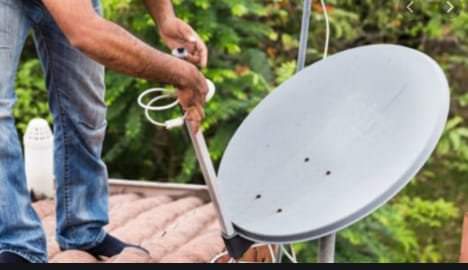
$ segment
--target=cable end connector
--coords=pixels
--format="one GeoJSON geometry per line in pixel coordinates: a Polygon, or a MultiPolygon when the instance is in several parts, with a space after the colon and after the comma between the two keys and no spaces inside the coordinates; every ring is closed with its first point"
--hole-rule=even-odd
{"type": "Polygon", "coordinates": [[[184,117],[177,117],[179,118],[172,119],[165,122],[165,125],[166,129],[170,130],[173,129],[178,128],[184,125],[184,117]]]}

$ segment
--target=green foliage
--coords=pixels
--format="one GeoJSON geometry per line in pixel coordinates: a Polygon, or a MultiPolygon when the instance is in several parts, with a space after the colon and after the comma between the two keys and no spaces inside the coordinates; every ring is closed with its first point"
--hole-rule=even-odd
{"type": "Polygon", "coordinates": [[[355,252],[359,249],[360,261],[397,262],[436,262],[442,259],[437,246],[437,240],[432,237],[432,232],[439,230],[451,219],[458,217],[458,210],[453,204],[440,199],[434,201],[426,200],[416,197],[401,196],[391,204],[384,207],[368,218],[342,233],[341,245],[339,245],[341,258],[344,261],[353,261],[355,252]]]}
{"type": "MultiPolygon", "coordinates": [[[[405,1],[380,1],[328,0],[332,32],[330,54],[349,48],[372,43],[397,43],[421,50],[435,58],[443,67],[449,79],[452,93],[452,106],[449,122],[438,148],[425,168],[399,196],[371,216],[338,234],[337,251],[339,261],[420,262],[455,261],[458,256],[462,210],[468,209],[468,202],[465,198],[468,191],[466,179],[468,172],[468,82],[468,12],[466,3],[457,3],[458,11],[452,15],[445,15],[437,1],[415,1],[415,14],[405,12],[405,1]]],[[[212,156],[218,163],[229,140],[241,122],[263,97],[294,74],[300,24],[301,0],[217,0],[174,0],[178,16],[190,23],[207,43],[210,51],[209,67],[203,71],[217,85],[218,93],[207,106],[204,127],[212,156]]],[[[142,90],[159,85],[154,83],[122,76],[109,71],[107,78],[107,101],[109,108],[108,120],[109,124],[104,157],[109,166],[110,176],[124,178],[201,183],[201,178],[189,140],[183,130],[168,131],[156,128],[148,123],[135,101],[142,90]]],[[[19,129],[23,131],[27,122],[34,117],[48,117],[46,91],[41,76],[40,67],[29,45],[19,71],[17,86],[18,102],[15,112],[19,129]]],[[[106,17],[120,24],[158,49],[166,50],[159,41],[155,25],[139,0],[105,0],[104,4],[106,17]]],[[[324,20],[318,1],[314,1],[308,56],[308,63],[320,60],[324,42],[324,20]]],[[[313,261],[316,250],[315,242],[295,245],[303,261],[313,261]]],[[[181,113],[176,110],[155,116],[165,119],[181,113]]]]}

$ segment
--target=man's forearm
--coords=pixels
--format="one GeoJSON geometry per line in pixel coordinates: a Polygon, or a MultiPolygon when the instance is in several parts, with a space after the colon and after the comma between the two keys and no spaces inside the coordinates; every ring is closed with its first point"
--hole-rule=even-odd
{"type": "Polygon", "coordinates": [[[75,37],[71,37],[71,43],[76,47],[98,62],[113,70],[129,75],[151,80],[169,83],[178,86],[182,86],[186,84],[182,75],[190,74],[195,68],[185,62],[153,48],[138,39],[119,26],[100,17],[96,17],[94,22],[85,24],[81,26],[82,28],[75,37]]]}
{"type": "Polygon", "coordinates": [[[144,2],[149,12],[153,18],[158,24],[162,24],[168,18],[174,17],[175,15],[173,7],[171,0],[144,0],[144,2]]]}
{"type": "MultiPolygon", "coordinates": [[[[184,61],[171,56],[155,49],[151,47],[135,37],[124,29],[116,24],[106,20],[96,14],[91,1],[75,0],[41,0],[45,5],[59,26],[73,46],[82,51],[90,57],[109,68],[128,75],[172,84],[178,87],[197,87],[196,83],[204,78],[199,73],[196,67],[184,61]]],[[[155,2],[165,2],[165,0],[158,0],[155,2]]]]}

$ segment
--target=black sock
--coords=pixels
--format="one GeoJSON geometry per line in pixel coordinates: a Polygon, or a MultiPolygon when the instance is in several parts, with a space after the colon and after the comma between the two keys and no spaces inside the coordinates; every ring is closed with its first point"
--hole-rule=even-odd
{"type": "Polygon", "coordinates": [[[8,252],[1,252],[0,255],[0,263],[19,263],[23,264],[28,263],[32,263],[30,262],[24,258],[14,253],[8,252]]]}
{"type": "Polygon", "coordinates": [[[121,253],[125,248],[130,247],[139,249],[149,254],[149,252],[145,249],[139,246],[125,243],[118,239],[108,234],[107,234],[103,241],[95,247],[87,250],[84,250],[96,257],[104,256],[105,257],[112,257],[121,253]]]}

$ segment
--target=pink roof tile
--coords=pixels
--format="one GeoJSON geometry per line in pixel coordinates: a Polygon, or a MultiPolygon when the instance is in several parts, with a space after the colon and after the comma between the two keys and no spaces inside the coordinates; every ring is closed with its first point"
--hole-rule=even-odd
{"type": "Polygon", "coordinates": [[[95,263],[99,261],[93,256],[88,253],[82,251],[76,250],[70,250],[59,253],[50,260],[50,262],[55,263],[95,263]]]}

